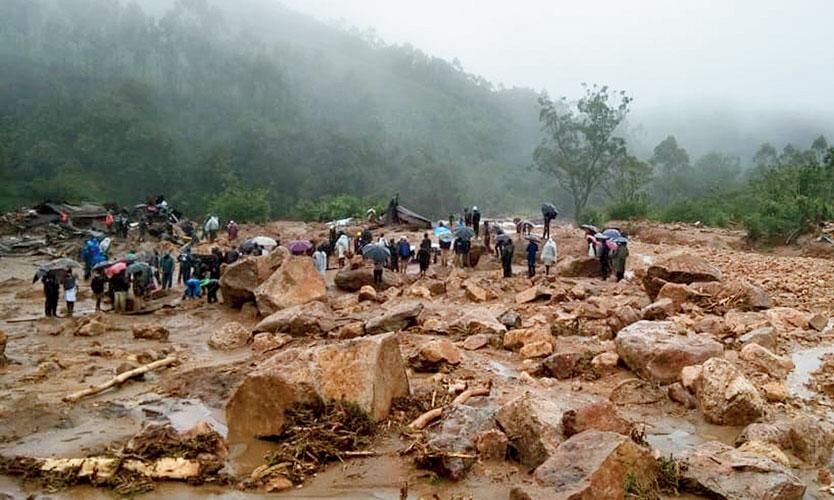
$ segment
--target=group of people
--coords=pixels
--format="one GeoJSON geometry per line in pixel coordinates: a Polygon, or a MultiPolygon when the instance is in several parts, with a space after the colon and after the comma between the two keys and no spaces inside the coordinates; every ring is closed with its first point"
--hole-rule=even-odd
{"type": "Polygon", "coordinates": [[[592,227],[585,227],[585,237],[588,248],[588,256],[598,258],[600,263],[600,271],[602,279],[607,280],[612,272],[612,267],[617,282],[624,280],[627,262],[629,256],[628,239],[617,230],[605,230],[610,234],[599,233],[592,227]]]}

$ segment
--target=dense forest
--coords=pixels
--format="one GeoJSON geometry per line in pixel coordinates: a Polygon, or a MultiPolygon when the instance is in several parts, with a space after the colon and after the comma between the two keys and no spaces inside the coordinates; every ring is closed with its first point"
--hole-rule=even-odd
{"type": "Polygon", "coordinates": [[[581,223],[640,217],[721,225],[744,224],[753,238],[779,241],[833,215],[834,165],[826,140],[799,129],[785,137],[808,133],[807,144],[764,144],[749,159],[730,147],[692,157],[673,135],[649,147],[636,137],[629,119],[633,98],[604,86],[586,86],[586,95],[553,100],[545,93],[522,88],[505,89],[464,70],[460,62],[438,59],[410,46],[386,44],[373,33],[324,24],[289,10],[272,0],[145,0],[6,0],[0,3],[0,210],[48,199],[112,201],[130,205],[150,195],[165,194],[176,207],[197,218],[211,212],[244,220],[284,217],[325,218],[361,213],[399,193],[403,203],[436,219],[475,204],[489,216],[521,212],[535,214],[542,201],[553,201],[581,223]]]}
{"type": "Polygon", "coordinates": [[[46,198],[110,200],[125,204],[164,192],[181,209],[196,216],[245,201],[253,216],[296,216],[301,204],[342,193],[372,201],[386,200],[398,191],[405,204],[439,218],[472,203],[487,206],[491,212],[529,208],[558,195],[554,184],[526,167],[538,138],[536,92],[523,89],[497,89],[483,79],[464,71],[460,64],[433,58],[411,47],[387,45],[372,35],[328,26],[282,8],[277,2],[244,1],[231,3],[200,0],[159,1],[144,3],[107,0],[8,0],[0,5],[0,202],[5,208],[46,198]]]}

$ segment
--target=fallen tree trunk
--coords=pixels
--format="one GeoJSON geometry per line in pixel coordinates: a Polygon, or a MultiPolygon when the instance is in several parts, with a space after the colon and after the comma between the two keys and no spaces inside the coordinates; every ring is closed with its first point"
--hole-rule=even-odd
{"type": "Polygon", "coordinates": [[[63,397],[63,401],[68,402],[75,402],[85,397],[97,394],[115,386],[120,385],[128,380],[137,376],[153,370],[171,365],[179,361],[175,356],[171,356],[164,359],[156,361],[122,373],[105,383],[82,390],[63,397]]]}
{"type": "MultiPolygon", "coordinates": [[[[408,427],[414,430],[420,430],[425,428],[430,423],[439,418],[442,414],[444,407],[439,407],[424,413],[410,423],[408,427]]],[[[490,387],[474,389],[465,390],[453,400],[451,404],[465,404],[470,398],[478,396],[485,396],[490,394],[490,387]]]]}

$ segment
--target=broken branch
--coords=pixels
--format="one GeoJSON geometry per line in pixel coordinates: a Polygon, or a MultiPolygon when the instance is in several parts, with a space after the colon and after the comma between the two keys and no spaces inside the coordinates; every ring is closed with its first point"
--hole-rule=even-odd
{"type": "Polygon", "coordinates": [[[82,390],[64,397],[62,401],[69,402],[75,402],[85,397],[100,393],[112,387],[122,384],[128,380],[137,376],[156,369],[166,367],[177,362],[177,357],[171,356],[122,373],[105,383],[82,390]]]}

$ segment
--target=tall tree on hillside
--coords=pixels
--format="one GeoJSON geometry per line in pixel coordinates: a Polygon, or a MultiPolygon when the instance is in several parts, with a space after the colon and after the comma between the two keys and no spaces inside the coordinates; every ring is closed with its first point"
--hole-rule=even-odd
{"type": "Polygon", "coordinates": [[[652,180],[652,165],[633,156],[628,155],[615,163],[605,180],[602,187],[606,194],[616,203],[632,203],[645,199],[644,187],[652,180]]]}
{"type": "Polygon", "coordinates": [[[612,93],[607,86],[585,86],[585,95],[573,106],[569,106],[565,98],[555,103],[545,93],[539,98],[540,116],[545,136],[534,152],[534,164],[542,172],[554,176],[562,187],[570,193],[573,199],[575,216],[579,215],[585,208],[592,193],[600,187],[614,164],[624,158],[627,153],[624,139],[614,136],[615,131],[627,115],[632,98],[622,92],[612,93]]]}
{"type": "Polygon", "coordinates": [[[667,203],[686,194],[687,187],[691,182],[690,176],[691,172],[690,157],[686,150],[678,144],[676,138],[670,135],[655,147],[649,162],[655,169],[657,176],[654,183],[653,194],[654,198],[662,202],[667,203]]]}
{"type": "Polygon", "coordinates": [[[768,142],[762,144],[753,156],[753,164],[757,170],[764,170],[776,165],[778,161],[778,151],[768,142]]]}

